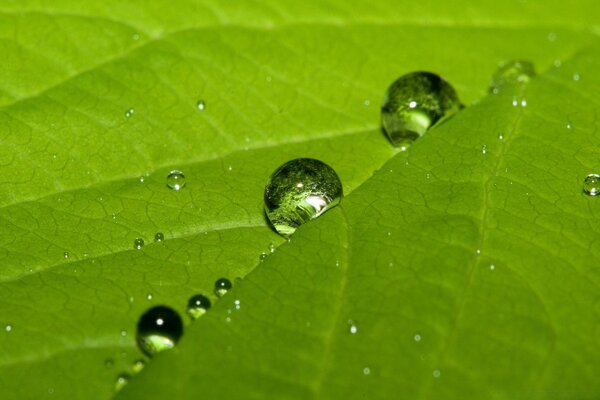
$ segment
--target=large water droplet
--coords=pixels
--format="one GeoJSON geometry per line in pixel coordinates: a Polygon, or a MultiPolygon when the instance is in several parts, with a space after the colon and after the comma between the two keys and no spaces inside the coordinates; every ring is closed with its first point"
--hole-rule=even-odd
{"type": "Polygon", "coordinates": [[[278,168],[271,176],[265,188],[264,197],[266,215],[277,232],[283,236],[291,235],[297,227],[312,219],[316,218],[332,207],[339,203],[343,194],[343,189],[339,178],[334,170],[326,164],[318,160],[304,158],[289,161],[278,168]]]}
{"type": "Polygon", "coordinates": [[[139,250],[144,246],[144,240],[141,238],[136,238],[134,241],[134,249],[139,250]]]}
{"type": "Polygon", "coordinates": [[[232,287],[232,282],[225,278],[219,278],[215,283],[215,294],[219,297],[221,297],[225,295],[232,287]]]}
{"type": "Polygon", "coordinates": [[[199,294],[190,298],[188,302],[187,309],[187,313],[192,319],[196,319],[205,314],[211,306],[211,302],[209,298],[203,295],[199,294]]]}
{"type": "Polygon", "coordinates": [[[495,72],[492,78],[492,82],[490,88],[490,92],[497,93],[507,86],[522,85],[527,83],[536,75],[534,66],[531,62],[522,60],[514,60],[516,61],[511,61],[504,64],[495,72]]]}
{"type": "Polygon", "coordinates": [[[173,170],[171,171],[170,171],[167,177],[167,186],[171,189],[177,191],[183,188],[186,184],[185,177],[184,173],[178,170],[173,170]]]}
{"type": "Polygon", "coordinates": [[[600,194],[600,175],[596,174],[590,174],[584,179],[583,186],[583,192],[590,196],[595,196],[600,194]]]}
{"type": "Polygon", "coordinates": [[[451,115],[460,109],[461,105],[455,90],[447,81],[435,74],[428,72],[413,72],[400,77],[389,87],[385,96],[382,108],[382,124],[385,132],[392,143],[396,146],[405,149],[412,142],[424,134],[430,127],[443,118],[451,115]]]}
{"type": "Polygon", "coordinates": [[[137,326],[137,341],[140,348],[146,355],[151,356],[157,353],[174,347],[183,333],[183,323],[178,313],[169,307],[163,306],[157,306],[148,310],[141,316],[137,326]]]}

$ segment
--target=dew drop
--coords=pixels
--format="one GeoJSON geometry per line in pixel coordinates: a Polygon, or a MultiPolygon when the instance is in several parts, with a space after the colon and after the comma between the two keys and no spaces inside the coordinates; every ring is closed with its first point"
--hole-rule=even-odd
{"type": "Polygon", "coordinates": [[[526,107],[527,105],[527,101],[524,97],[521,101],[521,107],[526,107]]]}
{"type": "Polygon", "coordinates": [[[600,175],[596,174],[590,174],[584,179],[583,186],[583,192],[590,196],[595,196],[600,194],[600,175]]]}
{"type": "Polygon", "coordinates": [[[205,110],[206,106],[206,104],[204,100],[199,100],[197,103],[197,109],[201,111],[205,110]]]}
{"type": "Polygon", "coordinates": [[[147,300],[150,301],[154,298],[153,297],[152,293],[148,293],[146,297],[147,300]]]}
{"type": "Polygon", "coordinates": [[[211,306],[211,302],[209,298],[203,295],[199,294],[193,296],[188,300],[187,309],[187,313],[192,319],[196,319],[205,314],[211,306]]]}
{"type": "Polygon", "coordinates": [[[489,268],[491,269],[489,270],[493,270],[492,271],[496,269],[494,268],[496,268],[494,264],[491,264],[489,268]]]}
{"type": "Polygon", "coordinates": [[[548,39],[550,42],[554,42],[556,40],[557,36],[558,35],[554,32],[550,32],[549,34],[548,32],[548,39]]]}
{"type": "Polygon", "coordinates": [[[130,118],[134,114],[135,110],[134,108],[129,108],[131,109],[126,110],[125,115],[126,118],[130,118]]]}
{"type": "MultiPolygon", "coordinates": [[[[498,93],[505,88],[509,86],[518,86],[526,84],[536,75],[535,68],[531,62],[522,60],[515,60],[502,64],[500,67],[494,74],[492,78],[492,82],[490,88],[490,92],[495,94],[498,93]]],[[[516,106],[515,102],[513,100],[513,106],[516,106]]]]}
{"type": "Polygon", "coordinates": [[[437,369],[433,371],[433,377],[435,378],[439,378],[441,375],[441,373],[439,369],[437,369]]]}
{"type": "Polygon", "coordinates": [[[414,341],[416,342],[420,342],[421,340],[422,339],[420,334],[415,334],[414,337],[414,341]]]}
{"type": "Polygon", "coordinates": [[[283,236],[289,236],[295,231],[297,227],[313,219],[318,217],[330,208],[338,204],[343,196],[343,189],[339,178],[335,171],[325,163],[314,159],[302,158],[289,161],[278,168],[271,176],[265,188],[264,194],[265,210],[267,217],[276,231],[283,236]]]}
{"type": "Polygon", "coordinates": [[[173,190],[177,191],[183,188],[186,184],[185,177],[184,173],[178,170],[171,170],[167,176],[167,187],[168,187],[173,190]]]}
{"type": "Polygon", "coordinates": [[[218,297],[222,297],[223,296],[232,288],[232,284],[231,281],[225,278],[219,278],[215,283],[215,293],[218,297]]]}
{"type": "Polygon", "coordinates": [[[241,301],[238,299],[237,298],[234,302],[234,306],[236,310],[239,310],[241,307],[241,301]]]}
{"type": "Polygon", "coordinates": [[[453,114],[460,109],[461,105],[455,90],[448,82],[441,77],[433,73],[420,71],[403,75],[390,85],[386,93],[382,108],[382,123],[384,131],[394,146],[406,149],[412,142],[420,137],[432,126],[440,120],[453,114]]]}
{"type": "Polygon", "coordinates": [[[125,330],[121,330],[121,331],[120,333],[122,337],[126,337],[127,335],[127,331],[125,330]]]}
{"type": "Polygon", "coordinates": [[[366,375],[370,375],[371,371],[369,367],[365,367],[364,369],[363,367],[363,374],[366,375]]]}
{"type": "Polygon", "coordinates": [[[568,129],[572,129],[573,126],[571,122],[569,122],[571,121],[567,122],[566,127],[568,129]]]}
{"type": "Polygon", "coordinates": [[[560,59],[555,59],[553,63],[554,67],[558,68],[559,67],[560,67],[562,63],[560,59]]]}
{"type": "Polygon", "coordinates": [[[481,151],[484,156],[487,152],[487,145],[484,144],[482,147],[482,150],[481,151]]]}
{"type": "Polygon", "coordinates": [[[504,138],[503,134],[501,133],[500,132],[498,136],[499,140],[503,140],[504,138]]]}
{"type": "Polygon", "coordinates": [[[117,392],[121,390],[126,386],[130,379],[130,375],[126,374],[122,374],[117,377],[115,384],[115,391],[117,392]]]}
{"type": "Polygon", "coordinates": [[[513,107],[517,107],[519,103],[518,100],[517,96],[514,96],[512,100],[512,105],[513,107]]]}
{"type": "Polygon", "coordinates": [[[358,328],[356,323],[352,320],[348,320],[348,332],[353,335],[357,333],[358,333],[358,328]]]}
{"type": "Polygon", "coordinates": [[[64,259],[68,259],[70,255],[69,252],[65,251],[63,254],[64,259]]]}
{"type": "Polygon", "coordinates": [[[157,242],[162,242],[164,239],[164,234],[161,232],[157,232],[154,237],[154,241],[157,242]]]}
{"type": "Polygon", "coordinates": [[[267,256],[268,255],[264,252],[262,252],[259,257],[259,261],[262,262],[266,260],[267,256]]]}
{"type": "Polygon", "coordinates": [[[578,81],[580,80],[580,76],[579,73],[575,72],[573,75],[573,77],[572,77],[574,81],[578,81]]]}
{"type": "Polygon", "coordinates": [[[146,362],[142,359],[139,359],[135,360],[132,366],[132,369],[133,373],[137,374],[138,373],[146,366],[146,362]]]}
{"type": "Polygon", "coordinates": [[[274,253],[276,249],[276,247],[274,243],[270,243],[269,245],[269,249],[270,253],[274,253]]]}
{"type": "Polygon", "coordinates": [[[172,309],[166,306],[155,306],[147,311],[141,316],[137,326],[137,342],[140,348],[146,355],[151,356],[159,352],[173,348],[183,334],[183,323],[178,313],[172,309]]]}
{"type": "Polygon", "coordinates": [[[13,328],[11,324],[6,324],[5,327],[5,331],[7,332],[11,332],[13,328]]]}
{"type": "Polygon", "coordinates": [[[136,238],[134,241],[134,249],[139,250],[141,250],[144,245],[144,240],[141,238],[136,238]]]}

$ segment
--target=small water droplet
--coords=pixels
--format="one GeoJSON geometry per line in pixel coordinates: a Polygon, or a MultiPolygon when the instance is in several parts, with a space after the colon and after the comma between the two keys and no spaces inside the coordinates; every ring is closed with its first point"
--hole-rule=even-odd
{"type": "Polygon", "coordinates": [[[420,342],[421,340],[421,335],[419,334],[415,334],[414,337],[414,341],[416,342],[420,342]]]}
{"type": "Polygon", "coordinates": [[[560,59],[555,59],[553,63],[554,67],[558,68],[559,67],[560,67],[562,63],[560,59]]]}
{"type": "Polygon", "coordinates": [[[267,216],[275,230],[283,236],[291,235],[297,227],[321,215],[326,211],[340,202],[343,194],[342,185],[335,171],[323,162],[313,159],[302,158],[289,161],[278,168],[271,176],[265,188],[264,194],[265,210],[267,216]]]}
{"type": "Polygon", "coordinates": [[[433,371],[433,377],[435,378],[439,378],[441,375],[441,373],[439,369],[437,369],[433,371]]]}
{"type": "Polygon", "coordinates": [[[369,107],[371,103],[370,99],[365,99],[363,103],[365,107],[369,107]]]}
{"type": "Polygon", "coordinates": [[[7,332],[11,332],[13,328],[11,324],[6,324],[5,327],[5,331],[7,332]]]}
{"type": "Polygon", "coordinates": [[[518,100],[517,96],[514,96],[512,100],[512,106],[514,107],[518,106],[519,103],[518,100]]]}
{"type": "Polygon", "coordinates": [[[490,270],[495,270],[495,265],[493,264],[490,265],[490,270]]]}
{"type": "Polygon", "coordinates": [[[481,250],[480,249],[476,249],[476,254],[479,255],[481,254],[481,250]]]}
{"type": "Polygon", "coordinates": [[[274,253],[276,249],[276,248],[275,244],[271,242],[269,245],[269,249],[270,253],[274,253]]]}
{"type": "Polygon", "coordinates": [[[196,319],[205,314],[211,306],[211,302],[209,298],[200,294],[192,296],[188,301],[187,308],[187,313],[192,319],[196,319]]]}
{"type": "Polygon", "coordinates": [[[134,108],[129,108],[131,109],[126,110],[125,115],[126,118],[130,118],[134,114],[135,110],[134,108]]]}
{"type": "Polygon", "coordinates": [[[571,121],[567,122],[566,127],[568,129],[572,129],[573,126],[571,122],[569,122],[571,121]]]}
{"type": "Polygon", "coordinates": [[[162,242],[164,239],[164,234],[162,232],[158,232],[155,234],[154,241],[157,242],[162,242]]]}
{"type": "Polygon", "coordinates": [[[357,334],[358,330],[357,324],[352,320],[348,320],[348,332],[351,334],[357,334]]]}
{"type": "Polygon", "coordinates": [[[266,81],[270,83],[272,81],[272,77],[269,75],[266,77],[266,81]]]}
{"type": "Polygon", "coordinates": [[[232,165],[229,165],[227,169],[229,170],[227,171],[232,171],[233,169],[232,165]]]}
{"type": "Polygon", "coordinates": [[[238,310],[241,308],[241,301],[238,299],[237,298],[234,302],[235,309],[238,310]]]}
{"type": "Polygon", "coordinates": [[[146,365],[146,362],[142,359],[138,359],[136,360],[135,360],[132,366],[132,370],[134,374],[141,372],[146,365]]]}
{"type": "Polygon", "coordinates": [[[526,107],[527,105],[527,101],[524,97],[521,101],[521,107],[526,107]]]}
{"type": "Polygon", "coordinates": [[[504,138],[503,134],[501,133],[500,132],[498,136],[499,140],[503,140],[504,138]]]}
{"type": "MultiPolygon", "coordinates": [[[[492,77],[492,82],[490,88],[490,92],[496,94],[498,93],[508,86],[520,86],[528,83],[536,74],[534,66],[531,62],[523,60],[515,60],[502,64],[492,77]]],[[[513,99],[513,106],[516,106],[515,101],[513,99]]]]}
{"type": "Polygon", "coordinates": [[[105,360],[104,364],[106,368],[112,368],[114,365],[114,360],[110,358],[105,360]]]}
{"type": "Polygon", "coordinates": [[[140,39],[140,35],[136,33],[137,34],[133,34],[132,37],[133,40],[136,41],[140,39]]]}
{"type": "Polygon", "coordinates": [[[154,298],[153,297],[152,293],[148,293],[146,297],[147,300],[150,301],[154,298]]]}
{"type": "Polygon", "coordinates": [[[579,73],[575,72],[573,75],[573,79],[574,81],[578,81],[580,80],[580,76],[579,73]]]}
{"type": "Polygon", "coordinates": [[[455,90],[448,82],[436,74],[428,72],[414,72],[402,76],[392,83],[385,94],[382,110],[382,123],[384,131],[393,145],[406,150],[412,142],[420,137],[431,127],[444,118],[448,117],[458,111],[461,105],[455,90]]]}
{"type": "Polygon", "coordinates": [[[151,356],[157,353],[174,347],[183,333],[183,323],[178,313],[172,309],[166,306],[155,306],[147,311],[141,316],[137,326],[137,342],[140,348],[146,355],[151,356]]]}
{"type": "Polygon", "coordinates": [[[595,196],[600,194],[600,175],[596,174],[590,174],[584,179],[583,186],[583,192],[590,196],[595,196]]]}
{"type": "Polygon", "coordinates": [[[117,377],[115,384],[115,391],[117,392],[123,389],[128,383],[131,377],[127,374],[122,374],[117,377]]]}
{"type": "Polygon", "coordinates": [[[268,255],[264,252],[262,252],[259,257],[259,261],[262,262],[266,260],[267,256],[268,255]]]}
{"type": "Polygon", "coordinates": [[[63,254],[64,259],[68,259],[70,255],[69,252],[65,251],[63,254]]]}
{"type": "Polygon", "coordinates": [[[126,337],[127,335],[127,331],[125,330],[121,330],[121,331],[120,333],[122,337],[126,337]]]}
{"type": "Polygon", "coordinates": [[[205,110],[206,106],[206,104],[204,100],[199,100],[197,103],[197,109],[201,111],[205,110]]]}
{"type": "Polygon", "coordinates": [[[171,189],[177,191],[183,188],[186,184],[185,177],[184,173],[178,170],[173,170],[171,171],[170,171],[167,177],[167,186],[171,189]]]}
{"type": "Polygon", "coordinates": [[[487,152],[487,145],[484,144],[482,147],[482,151],[481,149],[482,154],[484,154],[484,156],[487,152]]]}
{"type": "Polygon", "coordinates": [[[144,246],[144,240],[141,238],[136,238],[134,241],[134,246],[133,244],[134,249],[139,250],[144,246]]]}
{"type": "Polygon", "coordinates": [[[232,287],[232,282],[225,278],[219,278],[215,283],[215,294],[219,297],[221,297],[225,295],[232,287]]]}
{"type": "Polygon", "coordinates": [[[139,182],[142,183],[145,181],[145,177],[144,176],[140,176],[139,178],[139,182]]]}
{"type": "Polygon", "coordinates": [[[550,42],[554,42],[556,40],[557,36],[558,35],[554,32],[550,32],[549,34],[548,32],[548,39],[550,42]]]}
{"type": "Polygon", "coordinates": [[[368,367],[364,367],[366,368],[363,368],[363,374],[366,375],[370,375],[371,371],[372,370],[368,367]]]}

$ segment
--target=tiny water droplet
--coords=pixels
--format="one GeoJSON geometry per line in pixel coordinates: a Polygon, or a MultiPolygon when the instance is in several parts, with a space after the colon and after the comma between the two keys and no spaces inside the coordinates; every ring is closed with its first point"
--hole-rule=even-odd
{"type": "Polygon", "coordinates": [[[136,41],[140,39],[140,35],[136,33],[137,34],[133,34],[132,37],[133,40],[136,41]]]}
{"type": "Polygon", "coordinates": [[[481,250],[480,249],[476,249],[476,254],[479,255],[481,254],[481,250]]]}
{"type": "Polygon", "coordinates": [[[354,320],[348,320],[348,331],[349,333],[354,335],[355,334],[358,332],[358,328],[354,320]]]}
{"type": "Polygon", "coordinates": [[[421,340],[421,335],[419,334],[415,334],[414,337],[414,341],[416,342],[420,342],[421,340]]]}
{"type": "Polygon", "coordinates": [[[270,83],[272,81],[272,77],[269,75],[266,77],[266,81],[270,83]]]}
{"type": "Polygon", "coordinates": [[[144,176],[140,176],[139,178],[139,182],[142,183],[145,181],[145,177],[144,176]]]}
{"type": "Polygon", "coordinates": [[[154,298],[153,297],[152,293],[148,293],[146,297],[147,300],[150,301],[154,298]]]}
{"type": "Polygon", "coordinates": [[[215,283],[215,294],[219,297],[221,297],[225,295],[232,287],[232,283],[226,278],[219,278],[215,283]]]}
{"type": "Polygon", "coordinates": [[[141,316],[137,326],[137,342],[140,348],[146,355],[151,356],[157,353],[174,347],[183,333],[183,323],[178,313],[169,307],[165,306],[155,306],[147,311],[141,316]]]}
{"type": "Polygon", "coordinates": [[[141,238],[136,238],[134,241],[134,249],[139,250],[144,246],[144,240],[141,238]]]}
{"type": "Polygon", "coordinates": [[[580,80],[580,76],[579,73],[575,72],[573,75],[573,79],[574,81],[578,81],[580,80]]]}
{"type": "Polygon", "coordinates": [[[125,115],[126,118],[130,118],[134,114],[135,110],[134,108],[129,108],[131,109],[126,110],[125,115]]]}
{"type": "Polygon", "coordinates": [[[274,253],[276,249],[276,248],[275,244],[271,242],[269,245],[269,249],[270,253],[274,253]]]}
{"type": "Polygon", "coordinates": [[[499,140],[503,140],[504,138],[503,134],[501,133],[500,132],[498,136],[499,140]]]}
{"type": "Polygon", "coordinates": [[[590,196],[595,196],[600,194],[600,175],[596,174],[590,174],[584,179],[583,186],[583,192],[590,196]]]}
{"type": "Polygon", "coordinates": [[[13,328],[11,324],[6,324],[5,327],[5,331],[7,332],[11,332],[13,328]]]}
{"type": "Polygon", "coordinates": [[[162,232],[158,232],[155,234],[154,241],[157,242],[162,242],[164,239],[164,234],[162,232]]]}
{"type": "Polygon", "coordinates": [[[123,389],[128,383],[131,377],[127,374],[122,374],[117,377],[115,384],[115,391],[117,392],[123,389]]]}
{"type": "Polygon", "coordinates": [[[259,261],[262,262],[265,260],[266,260],[267,256],[268,255],[264,252],[262,252],[259,257],[259,261]]]}
{"type": "Polygon", "coordinates": [[[527,105],[527,101],[524,97],[521,101],[521,107],[526,107],[527,105]]]}
{"type": "Polygon", "coordinates": [[[517,96],[514,96],[512,100],[512,106],[514,107],[518,106],[519,103],[518,100],[517,96]]]}
{"type": "Polygon", "coordinates": [[[371,102],[370,99],[365,99],[363,103],[365,107],[366,107],[370,106],[371,102]]]}
{"type": "Polygon", "coordinates": [[[184,173],[178,170],[173,170],[171,171],[170,171],[167,177],[167,186],[171,189],[177,191],[183,188],[186,184],[185,177],[184,173]]]}
{"type": "Polygon", "coordinates": [[[241,308],[241,301],[238,299],[237,298],[234,302],[235,309],[238,310],[241,308]]]}
{"type": "Polygon", "coordinates": [[[495,270],[495,265],[493,264],[490,265],[490,270],[495,270]]]}
{"type": "Polygon", "coordinates": [[[364,369],[363,367],[363,374],[366,375],[370,375],[371,371],[369,367],[365,367],[364,369]]]}
{"type": "Polygon", "coordinates": [[[559,67],[560,67],[562,63],[560,59],[556,59],[555,61],[554,59],[553,65],[558,68],[559,67]]]}
{"type": "Polygon", "coordinates": [[[205,101],[201,100],[200,99],[197,103],[197,106],[198,110],[202,111],[205,110],[206,106],[206,105],[205,101]]]}
{"type": "Polygon", "coordinates": [[[482,147],[482,151],[481,149],[482,154],[484,154],[484,156],[487,152],[487,145],[484,144],[482,147]]]}
{"type": "Polygon", "coordinates": [[[326,211],[339,203],[343,195],[342,185],[336,172],[326,164],[318,160],[304,158],[289,161],[278,168],[271,176],[265,188],[264,194],[265,210],[267,217],[276,231],[283,236],[291,235],[299,226],[321,215],[326,211]]]}
{"type": "MultiPolygon", "coordinates": [[[[490,92],[496,94],[508,86],[514,86],[527,84],[536,74],[534,66],[531,62],[523,60],[515,60],[502,64],[492,77],[492,82],[490,88],[490,92]]],[[[513,106],[516,106],[515,101],[513,99],[513,106]]]]}
{"type": "Polygon", "coordinates": [[[69,252],[65,251],[63,254],[64,259],[68,259],[70,255],[69,252]]]}
{"type": "Polygon", "coordinates": [[[122,337],[126,337],[127,335],[127,331],[125,330],[121,330],[121,331],[120,333],[122,337]]]}
{"type": "Polygon", "coordinates": [[[433,371],[433,376],[434,378],[438,378],[442,375],[441,374],[440,370],[437,369],[433,371]]]}
{"type": "Polygon", "coordinates": [[[200,294],[192,296],[188,301],[187,308],[187,313],[192,319],[196,319],[205,314],[211,306],[211,302],[209,298],[200,294]]]}
{"type": "Polygon", "coordinates": [[[428,129],[439,121],[457,112],[461,107],[456,91],[446,80],[436,74],[428,72],[414,72],[402,76],[392,83],[385,94],[382,110],[382,124],[384,131],[393,145],[406,150],[411,143],[423,135],[428,129]]]}
{"type": "Polygon", "coordinates": [[[132,366],[132,369],[133,373],[137,374],[137,373],[141,372],[146,365],[146,362],[142,359],[138,359],[136,360],[135,360],[132,366]]]}
{"type": "Polygon", "coordinates": [[[571,121],[567,122],[566,127],[568,129],[572,129],[573,126],[571,122],[569,122],[571,121]]]}

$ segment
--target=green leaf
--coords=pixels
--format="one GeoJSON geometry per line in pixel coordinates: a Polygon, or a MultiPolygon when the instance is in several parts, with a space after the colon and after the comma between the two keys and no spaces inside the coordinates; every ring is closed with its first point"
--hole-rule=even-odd
{"type": "Polygon", "coordinates": [[[201,319],[190,323],[178,348],[155,356],[119,395],[123,398],[420,398],[597,398],[599,301],[596,199],[581,194],[582,178],[600,169],[597,131],[600,49],[595,2],[514,4],[396,3],[274,2],[264,8],[248,1],[240,4],[178,0],[136,4],[112,1],[92,4],[64,0],[48,5],[33,1],[0,4],[0,45],[6,60],[0,66],[0,219],[1,298],[0,383],[4,398],[111,398],[117,375],[131,372],[133,361],[142,356],[135,344],[136,319],[151,305],[167,304],[183,314],[190,295],[207,293],[216,305],[201,319]],[[335,168],[347,194],[339,207],[299,229],[288,244],[267,227],[262,210],[262,190],[272,170],[296,156],[319,158],[335,168]],[[469,107],[433,129],[404,154],[392,149],[379,130],[379,103],[386,88],[398,75],[421,68],[445,75],[469,107]],[[499,61],[530,59],[541,74],[526,87],[488,97],[486,87],[499,61]],[[217,301],[211,286],[219,277],[239,278],[230,294],[217,301]],[[172,168],[186,173],[186,187],[177,192],[166,188],[166,176],[172,168]],[[280,247],[262,264],[258,256],[273,243],[280,247]],[[527,100],[527,107],[512,107],[513,96],[527,100]],[[133,249],[137,237],[145,239],[143,250],[133,249]],[[153,243],[155,232],[164,232],[164,242],[153,243]],[[349,334],[349,319],[358,331],[349,334]]]}

